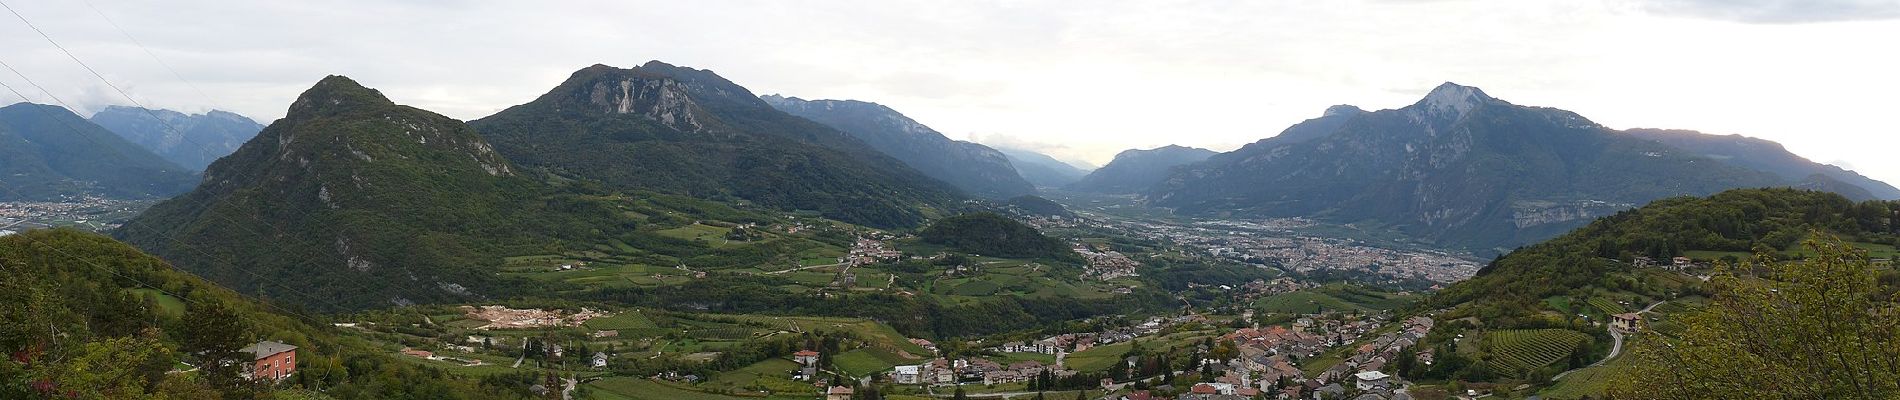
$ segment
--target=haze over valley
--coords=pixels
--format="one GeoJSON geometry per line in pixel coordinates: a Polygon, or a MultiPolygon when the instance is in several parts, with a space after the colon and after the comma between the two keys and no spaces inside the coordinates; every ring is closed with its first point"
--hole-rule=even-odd
{"type": "Polygon", "coordinates": [[[1,23],[0,124],[0,342],[0,398],[13,399],[1158,399],[1581,399],[1900,398],[1900,188],[1875,107],[1895,89],[1893,55],[1840,44],[1900,34],[1900,5],[1889,2],[1376,2],[1227,4],[888,3],[628,4],[29,4],[0,0],[11,20],[1,23]],[[1738,48],[1806,61],[1749,63],[1738,48]]]}

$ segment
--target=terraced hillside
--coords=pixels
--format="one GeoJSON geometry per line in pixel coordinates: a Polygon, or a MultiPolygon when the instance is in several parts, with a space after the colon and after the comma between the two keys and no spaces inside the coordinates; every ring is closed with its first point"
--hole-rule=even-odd
{"type": "Polygon", "coordinates": [[[1581,344],[1591,340],[1590,336],[1580,332],[1566,329],[1529,329],[1525,330],[1508,330],[1487,332],[1483,338],[1491,349],[1491,362],[1498,370],[1515,375],[1523,376],[1563,360],[1572,355],[1581,344]]]}

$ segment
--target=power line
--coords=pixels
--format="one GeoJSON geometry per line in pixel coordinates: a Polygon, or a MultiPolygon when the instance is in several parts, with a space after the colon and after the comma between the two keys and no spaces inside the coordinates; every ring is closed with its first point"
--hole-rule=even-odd
{"type": "MultiPolygon", "coordinates": [[[[91,142],[96,146],[104,146],[95,141],[89,136],[83,134],[75,127],[62,118],[41,107],[35,106],[28,106],[39,111],[50,120],[56,121],[70,130],[76,136],[91,142]]],[[[194,250],[209,259],[216,259],[210,254],[170,236],[165,235],[161,232],[154,230],[159,235],[186,248],[194,250]]],[[[293,287],[277,282],[271,282],[288,289],[295,293],[303,295],[307,298],[321,302],[327,302],[321,298],[299,291],[293,287]]],[[[20,97],[30,101],[20,92],[10,85],[0,82],[0,86],[20,97]]],[[[27,198],[11,186],[5,188],[17,198],[27,198]]],[[[236,268],[262,280],[269,281],[269,280],[245,268],[236,268]]],[[[177,269],[202,280],[211,281],[201,276],[182,269],[177,269]]],[[[273,306],[281,311],[291,312],[280,307],[273,306]]],[[[333,303],[329,303],[330,306],[343,308],[333,303]]],[[[267,304],[270,303],[260,301],[260,303],[267,304]]]]}
{"type": "MultiPolygon", "coordinates": [[[[151,110],[135,99],[126,92],[99,73],[89,65],[85,63],[74,54],[61,45],[49,35],[32,23],[21,14],[3,1],[0,1],[0,8],[5,8],[18,19],[63,53],[70,59],[81,66],[98,79],[118,93],[124,98],[138,107],[148,115],[172,132],[183,139],[201,147],[204,146],[184,135],[174,127],[160,118],[151,110]]],[[[352,274],[342,274],[345,280],[350,280],[358,289],[362,289],[366,292],[377,292],[368,289],[368,287],[362,283],[362,277],[352,274]]],[[[256,216],[252,216],[253,220],[266,225],[281,235],[285,230],[275,224],[268,222],[256,216]]],[[[233,224],[238,227],[243,228],[249,233],[260,236],[263,236],[255,231],[251,230],[247,227],[228,217],[224,217],[225,221],[233,224]]],[[[386,288],[401,295],[401,289],[396,285],[390,285],[386,288]]],[[[228,206],[229,202],[224,199],[212,197],[211,200],[217,200],[228,206]]],[[[348,261],[339,259],[342,263],[336,265],[347,268],[348,261]]],[[[22,79],[26,79],[31,83],[30,79],[19,73],[15,70],[16,75],[20,75],[22,79]]],[[[74,108],[61,101],[61,105],[66,107],[70,110],[74,108]]],[[[248,270],[244,271],[262,279],[265,279],[248,270]]],[[[301,217],[307,218],[309,213],[302,213],[301,217]]],[[[315,260],[313,259],[306,259],[306,264],[315,260]]],[[[280,283],[279,286],[289,287],[280,283]]],[[[260,173],[263,171],[259,170],[254,172],[260,173]]]]}
{"type": "Polygon", "coordinates": [[[225,109],[218,102],[181,74],[154,53],[146,46],[89,1],[83,1],[87,6],[145,53],[179,80],[184,83],[212,105],[214,109],[225,109]]]}
{"type": "MultiPolygon", "coordinates": [[[[213,110],[226,109],[193,82],[184,77],[168,63],[159,57],[140,41],[123,28],[90,1],[81,1],[84,3],[111,26],[139,48],[147,55],[181,82],[189,87],[212,106],[213,110]]],[[[215,160],[210,148],[201,144],[194,143],[199,151],[201,157],[211,160],[215,160]]]]}

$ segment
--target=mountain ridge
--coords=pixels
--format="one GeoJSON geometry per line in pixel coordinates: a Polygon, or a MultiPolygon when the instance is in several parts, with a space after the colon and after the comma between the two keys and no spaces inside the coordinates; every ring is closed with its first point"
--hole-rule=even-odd
{"type": "Polygon", "coordinates": [[[945,182],[967,193],[994,200],[1034,193],[1036,188],[1025,180],[1003,153],[982,144],[953,140],[889,107],[875,103],[852,100],[810,100],[773,94],[760,97],[776,109],[829,126],[852,135],[875,149],[931,177],[945,182]]]}
{"type": "Polygon", "coordinates": [[[154,110],[114,105],[97,112],[88,120],[179,165],[195,171],[202,171],[213,161],[231,153],[265,127],[242,115],[220,110],[213,110],[200,114],[188,114],[176,111],[160,109],[154,110]]]}
{"type": "Polygon", "coordinates": [[[1344,222],[1373,221],[1440,245],[1481,249],[1507,248],[1553,236],[1594,218],[1658,198],[1680,195],[1704,195],[1731,188],[1789,185],[1793,182],[1765,173],[1719,163],[1655,142],[1622,135],[1574,113],[1556,108],[1521,106],[1485,94],[1481,89],[1445,83],[1411,105],[1402,108],[1359,113],[1332,113],[1288,128],[1280,136],[1264,139],[1182,170],[1148,191],[1151,203],[1189,214],[1258,217],[1314,216],[1344,222]]]}
{"type": "Polygon", "coordinates": [[[469,123],[510,159],[528,166],[562,175],[600,181],[611,187],[659,191],[715,199],[741,200],[787,210],[812,210],[834,219],[880,227],[916,226],[937,208],[948,207],[962,196],[954,188],[903,165],[842,131],[779,111],[749,91],[711,72],[652,61],[639,67],[622,69],[599,64],[576,71],[567,80],[534,100],[469,123]]]}
{"type": "Polygon", "coordinates": [[[1210,150],[1176,145],[1168,145],[1151,149],[1129,149],[1118,153],[1111,162],[1067,186],[1069,190],[1116,194],[1139,193],[1165,180],[1174,168],[1203,161],[1219,153],[1210,150]]]}
{"type": "MultiPolygon", "coordinates": [[[[197,190],[155,205],[114,232],[116,237],[228,287],[267,291],[270,280],[310,282],[311,295],[349,307],[472,299],[503,291],[505,285],[485,271],[499,262],[496,254],[505,242],[537,241],[538,233],[552,230],[528,226],[559,221],[590,225],[537,211],[544,206],[534,199],[545,192],[539,183],[519,174],[514,166],[460,121],[418,108],[396,105],[378,92],[341,76],[327,76],[297,98],[286,114],[232,154],[211,164],[197,190]]],[[[316,298],[286,298],[311,307],[333,308],[316,298]]]]}
{"type": "Polygon", "coordinates": [[[62,107],[29,103],[18,103],[0,108],[0,188],[0,200],[44,201],[85,196],[126,199],[152,199],[166,197],[187,191],[198,179],[197,175],[97,125],[62,107]]]}

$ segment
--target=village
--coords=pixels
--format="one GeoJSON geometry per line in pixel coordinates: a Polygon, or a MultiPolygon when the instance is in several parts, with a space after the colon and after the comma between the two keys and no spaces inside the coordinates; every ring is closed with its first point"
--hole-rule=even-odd
{"type": "Polygon", "coordinates": [[[1303,233],[1316,226],[1316,222],[1299,218],[1255,220],[1215,220],[1178,223],[1146,218],[1129,218],[1102,213],[1078,210],[1075,217],[1041,217],[1028,219],[1028,223],[1041,229],[1077,227],[1091,227],[1112,229],[1133,237],[1170,242],[1228,260],[1266,268],[1277,268],[1292,272],[1337,271],[1352,272],[1367,276],[1382,276],[1394,280],[1415,280],[1436,287],[1470,278],[1482,266],[1468,256],[1435,250],[1395,248],[1368,244],[1358,240],[1303,233]]]}
{"type": "Polygon", "coordinates": [[[117,228],[122,222],[155,203],[150,200],[118,200],[87,196],[72,198],[60,201],[20,202],[0,202],[0,234],[11,231],[21,231],[33,228],[68,226],[95,231],[104,231],[117,228]]]}
{"type": "MultiPolygon", "coordinates": [[[[1334,399],[1345,398],[1388,400],[1411,398],[1404,388],[1409,384],[1388,373],[1390,363],[1406,353],[1429,366],[1432,353],[1411,348],[1435,326],[1432,318],[1421,316],[1390,323],[1385,314],[1353,315],[1331,312],[1302,316],[1288,324],[1220,330],[1192,350],[1197,357],[1182,370],[1119,381],[1105,377],[1090,388],[1121,394],[1110,397],[1127,400],[1149,400],[1171,398],[1205,400],[1274,399],[1334,399]],[[1331,366],[1309,375],[1302,362],[1326,362],[1331,366]],[[1180,377],[1195,376],[1200,382],[1182,382],[1180,377]]],[[[898,365],[885,374],[888,381],[900,385],[913,385],[937,392],[963,386],[992,387],[1014,383],[1066,379],[1082,373],[1065,365],[1070,356],[1115,343],[1155,341],[1173,329],[1212,322],[1199,314],[1168,318],[1154,317],[1132,326],[1097,332],[1055,335],[1032,340],[1011,341],[983,348],[983,354],[1007,356],[1025,354],[1054,355],[1054,364],[1031,360],[1003,363],[984,357],[935,358],[915,365],[898,365]]],[[[1140,355],[1127,355],[1124,362],[1132,369],[1140,355]]],[[[850,388],[834,387],[833,392],[850,388]]]]}

